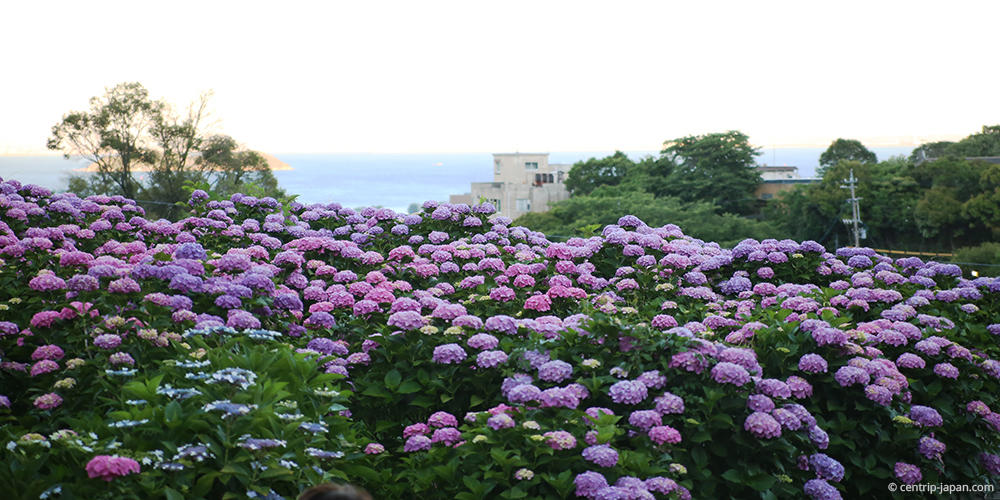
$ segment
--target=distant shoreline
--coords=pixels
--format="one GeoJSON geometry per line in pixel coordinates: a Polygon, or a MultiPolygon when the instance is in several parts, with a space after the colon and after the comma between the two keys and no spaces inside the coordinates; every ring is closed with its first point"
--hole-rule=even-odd
{"type": "MultiPolygon", "coordinates": [[[[294,168],[276,157],[270,154],[258,152],[268,163],[269,170],[274,171],[287,171],[294,170],[294,168]]],[[[84,167],[73,169],[74,172],[94,173],[98,171],[98,167],[96,163],[92,163],[84,167]]],[[[133,169],[133,172],[149,172],[153,170],[150,166],[140,166],[139,168],[133,169]]]]}

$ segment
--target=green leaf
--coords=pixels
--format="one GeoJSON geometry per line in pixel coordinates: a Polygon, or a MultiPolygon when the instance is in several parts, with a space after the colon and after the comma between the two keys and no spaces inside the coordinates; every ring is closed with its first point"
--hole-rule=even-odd
{"type": "Polygon", "coordinates": [[[183,411],[180,404],[176,401],[173,401],[165,406],[164,413],[165,422],[167,426],[172,428],[179,424],[183,415],[183,411]]]}
{"type": "Polygon", "coordinates": [[[770,489],[777,480],[772,476],[767,474],[759,474],[749,478],[746,482],[750,486],[756,490],[761,492],[770,489]]]}
{"type": "Polygon", "coordinates": [[[399,371],[393,369],[386,374],[384,378],[384,382],[386,386],[390,389],[394,389],[399,386],[401,381],[402,377],[399,371]]]}
{"type": "Polygon", "coordinates": [[[282,476],[292,476],[292,472],[286,469],[282,468],[274,468],[272,467],[265,471],[259,476],[261,479],[272,478],[282,476]]]}
{"type": "Polygon", "coordinates": [[[722,474],[722,477],[728,481],[735,483],[742,483],[742,475],[737,470],[733,469],[729,469],[722,474]]]}
{"type": "Polygon", "coordinates": [[[383,387],[376,385],[371,385],[366,388],[361,394],[378,398],[387,399],[391,397],[391,394],[386,391],[383,387]]]}
{"type": "Polygon", "coordinates": [[[230,463],[223,467],[220,471],[220,473],[225,474],[239,476],[245,476],[249,475],[249,471],[244,466],[237,464],[230,463]]]}
{"type": "Polygon", "coordinates": [[[707,441],[711,439],[711,434],[703,429],[696,432],[690,439],[693,442],[697,443],[701,443],[707,441]]]}
{"type": "Polygon", "coordinates": [[[478,494],[481,490],[482,486],[480,482],[474,478],[470,476],[463,476],[462,479],[463,483],[474,493],[478,494]]]}
{"type": "Polygon", "coordinates": [[[413,380],[407,380],[400,385],[397,391],[402,394],[407,394],[414,393],[420,391],[422,387],[419,383],[413,380]]]}
{"type": "Polygon", "coordinates": [[[515,499],[523,498],[527,497],[527,493],[522,489],[518,485],[503,494],[502,497],[506,498],[515,499]]]}
{"type": "Polygon", "coordinates": [[[490,454],[493,459],[496,463],[502,467],[506,467],[506,465],[511,461],[507,458],[509,451],[494,448],[490,450],[490,454]]]}
{"type": "Polygon", "coordinates": [[[194,487],[191,491],[191,496],[196,497],[204,497],[211,489],[212,485],[220,473],[213,471],[198,478],[198,479],[194,487]]]}
{"type": "Polygon", "coordinates": [[[167,500],[184,500],[184,496],[180,493],[173,489],[169,487],[165,487],[164,492],[167,500]]]}
{"type": "Polygon", "coordinates": [[[691,452],[692,457],[698,467],[703,469],[708,463],[708,456],[704,449],[700,448],[693,448],[691,452]]]}

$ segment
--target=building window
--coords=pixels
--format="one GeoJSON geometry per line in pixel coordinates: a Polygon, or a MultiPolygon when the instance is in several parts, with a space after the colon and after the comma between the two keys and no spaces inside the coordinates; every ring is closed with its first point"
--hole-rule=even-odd
{"type": "Polygon", "coordinates": [[[501,204],[499,199],[486,199],[486,203],[487,202],[493,205],[497,212],[501,212],[501,204]]]}
{"type": "Polygon", "coordinates": [[[764,193],[761,195],[761,199],[767,200],[773,198],[773,194],[769,193],[764,193]]]}
{"type": "Polygon", "coordinates": [[[501,162],[499,159],[495,159],[495,175],[499,176],[501,172],[501,162]]]}
{"type": "Polygon", "coordinates": [[[520,212],[531,212],[531,199],[517,199],[516,204],[517,202],[517,210],[520,212]]]}
{"type": "Polygon", "coordinates": [[[525,169],[528,170],[538,170],[538,162],[525,162],[525,169]]]}
{"type": "Polygon", "coordinates": [[[543,173],[536,173],[534,182],[536,186],[540,186],[545,183],[554,183],[554,177],[552,173],[547,174],[543,173]]]}
{"type": "Polygon", "coordinates": [[[558,183],[562,183],[564,179],[564,172],[562,171],[558,171],[557,174],[557,181],[558,183]]]}

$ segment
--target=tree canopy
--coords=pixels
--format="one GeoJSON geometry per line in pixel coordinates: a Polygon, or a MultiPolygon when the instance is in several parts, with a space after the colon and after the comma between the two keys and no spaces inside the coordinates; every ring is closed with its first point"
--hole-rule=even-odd
{"type": "Polygon", "coordinates": [[[944,156],[932,161],[926,161],[916,165],[901,156],[880,163],[868,164],[852,161],[842,161],[828,168],[819,183],[799,186],[793,190],[782,193],[765,210],[766,219],[774,221],[793,239],[835,240],[846,241],[848,230],[840,220],[850,216],[847,191],[841,187],[852,168],[858,181],[857,195],[861,198],[861,219],[868,230],[865,245],[881,248],[935,251],[949,251],[959,247],[978,245],[1000,237],[1000,170],[1000,165],[954,156],[944,156]]]}
{"type": "Polygon", "coordinates": [[[617,150],[613,155],[601,159],[593,158],[575,163],[568,173],[565,185],[571,195],[587,195],[599,186],[608,185],[612,186],[617,185],[624,180],[636,164],[624,153],[617,150]]]}
{"type": "Polygon", "coordinates": [[[916,148],[910,156],[910,161],[919,162],[951,156],[960,157],[981,157],[1000,156],[1000,125],[984,126],[979,133],[972,134],[957,142],[941,141],[924,144],[916,148]]]}
{"type": "Polygon", "coordinates": [[[858,140],[838,138],[822,153],[819,159],[820,173],[825,169],[837,164],[842,161],[854,161],[866,164],[872,164],[877,163],[877,155],[868,149],[858,140]]]}
{"type": "Polygon", "coordinates": [[[662,154],[633,161],[620,151],[603,158],[594,158],[575,164],[566,183],[572,197],[554,204],[549,212],[527,214],[518,219],[519,224],[556,236],[588,236],[604,225],[615,223],[622,214],[634,214],[651,225],[678,224],[685,228],[686,233],[699,238],[717,240],[725,244],[734,244],[745,238],[765,238],[780,231],[774,225],[742,217],[755,209],[754,190],[761,181],[754,163],[757,150],[750,145],[747,136],[738,131],[687,137],[666,142],[662,154]]]}
{"type": "Polygon", "coordinates": [[[686,202],[710,202],[718,206],[723,213],[746,214],[753,212],[756,204],[752,194],[758,185],[762,182],[754,158],[759,155],[759,149],[750,145],[748,136],[738,131],[685,137],[665,142],[660,156],[673,164],[663,195],[675,196],[686,202]]]}
{"type": "Polygon", "coordinates": [[[204,126],[209,95],[205,94],[189,106],[185,115],[180,116],[165,102],[151,98],[146,88],[137,82],[119,84],[106,90],[105,95],[92,97],[88,111],[69,112],[54,126],[47,144],[49,149],[62,151],[65,157],[78,156],[90,161],[97,169],[92,175],[70,178],[70,189],[80,194],[114,194],[155,203],[148,208],[156,215],[167,216],[175,215],[174,204],[185,201],[194,188],[206,189],[219,198],[238,192],[253,192],[263,196],[285,197],[264,158],[258,153],[243,149],[233,138],[223,135],[209,135],[204,126]]]}

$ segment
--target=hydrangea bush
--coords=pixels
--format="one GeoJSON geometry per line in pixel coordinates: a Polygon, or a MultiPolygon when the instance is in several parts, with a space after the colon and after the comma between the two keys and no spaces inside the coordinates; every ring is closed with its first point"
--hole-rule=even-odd
{"type": "Polygon", "coordinates": [[[0,183],[0,477],[0,490],[26,498],[107,498],[161,496],[171,498],[292,498],[309,485],[329,480],[359,483],[380,498],[458,498],[856,498],[886,495],[888,482],[996,483],[1000,468],[1000,279],[964,279],[958,266],[906,258],[894,260],[866,248],[825,249],[815,242],[746,240],[730,250],[686,236],[677,226],[650,227],[628,214],[593,238],[554,242],[495,214],[494,207],[424,203],[422,213],[404,216],[387,209],[291,204],[239,195],[222,202],[194,192],[188,217],[176,222],[146,220],[140,207],[123,197],[78,197],[8,180],[0,183]]]}

